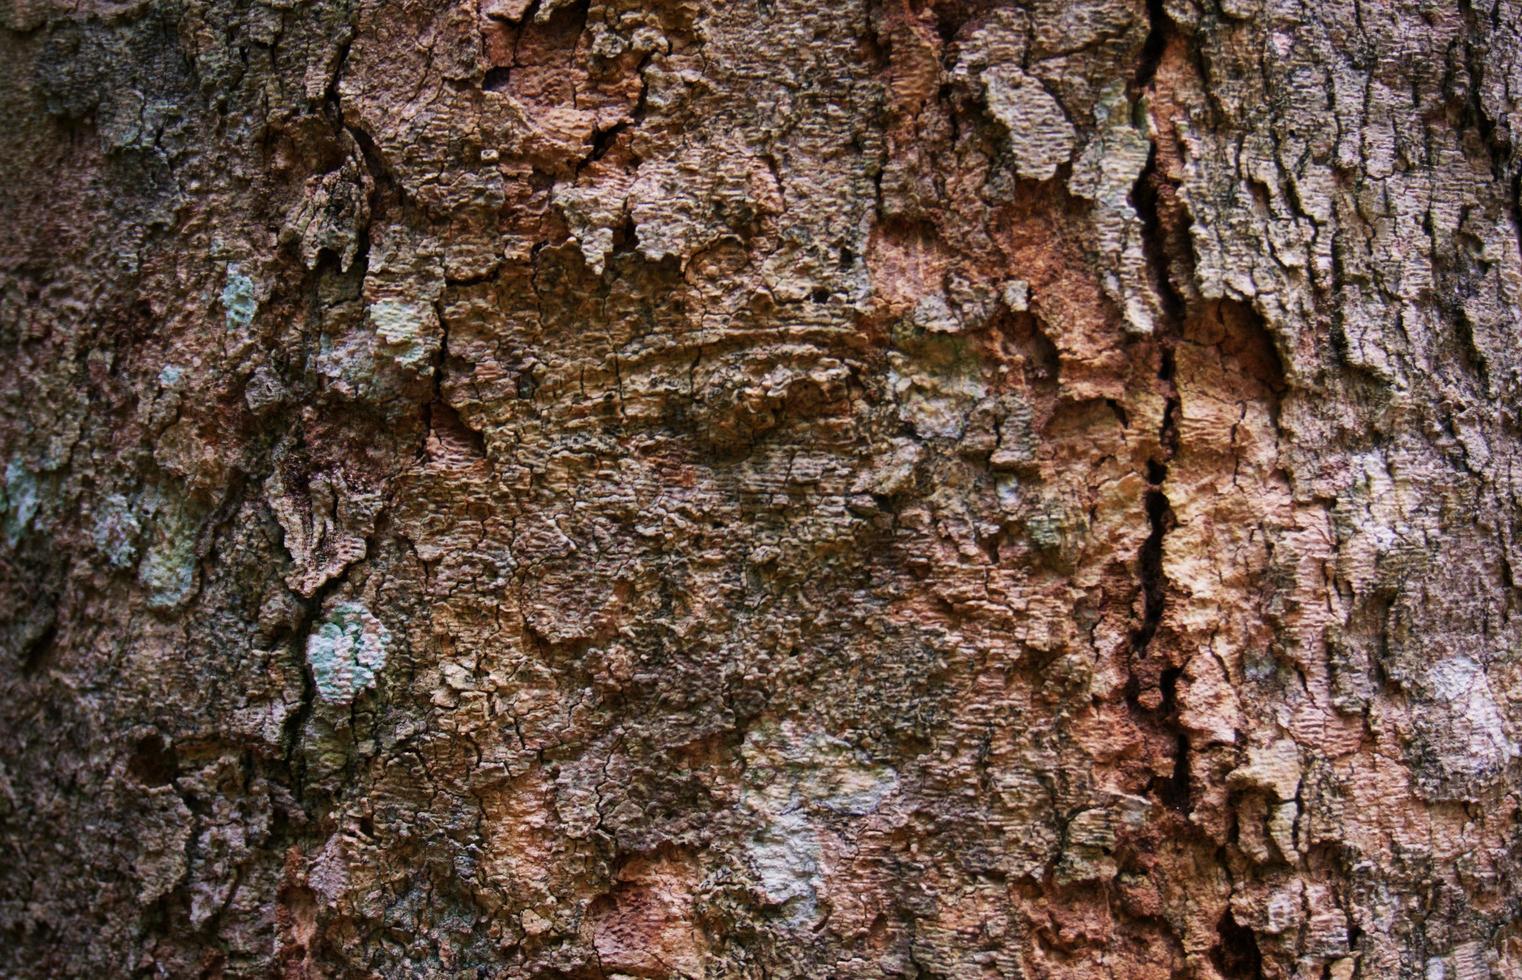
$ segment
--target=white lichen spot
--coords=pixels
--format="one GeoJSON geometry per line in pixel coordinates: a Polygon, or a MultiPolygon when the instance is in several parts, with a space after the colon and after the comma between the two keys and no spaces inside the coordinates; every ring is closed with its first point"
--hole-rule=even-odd
{"type": "Polygon", "coordinates": [[[391,639],[389,631],[361,602],[345,601],[336,604],[322,623],[308,638],[306,648],[307,661],[311,668],[318,695],[322,701],[333,704],[350,703],[360,692],[373,686],[378,674],[384,667],[391,639]]]}
{"type": "Polygon", "coordinates": [[[602,275],[606,261],[614,246],[614,228],[626,218],[625,187],[616,181],[611,187],[596,186],[590,187],[556,188],[553,194],[554,203],[558,206],[579,246],[588,267],[595,275],[602,275]]]}
{"type": "Polygon", "coordinates": [[[161,387],[168,389],[174,389],[178,387],[183,378],[183,369],[173,364],[166,364],[159,373],[158,380],[161,387]]]}
{"type": "Polygon", "coordinates": [[[123,569],[130,567],[137,558],[141,525],[124,496],[115,493],[105,499],[96,516],[93,538],[97,550],[106,557],[107,562],[114,568],[123,569]]]}
{"type": "Polygon", "coordinates": [[[316,366],[317,372],[325,378],[335,392],[351,398],[361,397],[373,388],[376,358],[374,337],[364,331],[351,330],[334,337],[324,333],[319,339],[316,366]]]}
{"type": "Polygon", "coordinates": [[[791,720],[778,725],[761,724],[750,732],[741,751],[747,762],[747,782],[741,800],[761,824],[745,846],[750,864],[766,903],[781,908],[787,921],[798,926],[817,919],[820,895],[825,888],[822,835],[829,833],[826,817],[864,817],[875,812],[899,786],[896,771],[873,763],[846,741],[821,733],[805,733],[791,720]]]}
{"type": "Polygon", "coordinates": [[[225,283],[221,296],[221,301],[225,311],[225,320],[228,330],[245,329],[251,324],[258,308],[255,284],[251,278],[241,272],[237,263],[231,263],[227,266],[225,283]]]}
{"type": "Polygon", "coordinates": [[[1001,289],[1001,297],[1007,309],[1013,312],[1024,312],[1029,309],[1030,295],[1029,285],[1027,281],[1018,279],[1012,279],[1004,283],[1001,289]]]}
{"type": "Polygon", "coordinates": [[[804,924],[817,916],[819,891],[822,883],[820,841],[803,811],[794,810],[776,815],[748,841],[746,850],[765,902],[770,905],[784,907],[786,920],[794,924],[804,924]]]}
{"type": "Polygon", "coordinates": [[[912,359],[895,353],[891,357],[888,375],[889,386],[898,404],[900,419],[911,427],[922,438],[960,439],[964,431],[969,413],[979,400],[987,395],[987,388],[980,379],[969,372],[958,368],[937,371],[925,370],[912,359]]]}
{"type": "Polygon", "coordinates": [[[995,493],[1001,509],[1008,513],[1018,513],[1023,507],[1025,499],[1020,478],[1014,474],[1002,473],[995,477],[995,493]]]}
{"type": "Polygon", "coordinates": [[[960,320],[950,307],[945,296],[938,291],[922,297],[910,315],[910,323],[915,327],[930,333],[941,333],[952,334],[962,332],[963,326],[960,320]]]}
{"type": "Polygon", "coordinates": [[[3,505],[5,534],[8,544],[14,546],[30,526],[39,506],[40,499],[38,483],[35,476],[16,456],[8,462],[5,472],[3,505]]]}
{"type": "Polygon", "coordinates": [[[1276,889],[1270,896],[1266,904],[1262,931],[1269,935],[1281,935],[1299,927],[1304,919],[1303,883],[1296,879],[1276,889]]]}
{"type": "Polygon", "coordinates": [[[384,299],[372,303],[368,309],[368,315],[381,351],[403,368],[420,371],[429,364],[439,345],[436,333],[437,316],[431,306],[411,301],[384,299]]]}
{"type": "Polygon", "coordinates": [[[1426,756],[1434,761],[1430,771],[1418,771],[1417,776],[1429,793],[1446,798],[1469,798],[1505,773],[1510,761],[1522,753],[1508,728],[1499,703],[1483,665],[1461,653],[1438,661],[1429,668],[1419,687],[1422,696],[1414,714],[1418,738],[1426,756]]]}

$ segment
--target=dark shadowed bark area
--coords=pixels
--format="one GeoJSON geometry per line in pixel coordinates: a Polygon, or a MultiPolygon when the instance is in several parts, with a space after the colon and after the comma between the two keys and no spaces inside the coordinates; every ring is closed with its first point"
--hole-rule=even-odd
{"type": "Polygon", "coordinates": [[[15,976],[1481,978],[1522,973],[1522,3],[1495,0],[2,0],[0,46],[0,974],[15,976]]]}

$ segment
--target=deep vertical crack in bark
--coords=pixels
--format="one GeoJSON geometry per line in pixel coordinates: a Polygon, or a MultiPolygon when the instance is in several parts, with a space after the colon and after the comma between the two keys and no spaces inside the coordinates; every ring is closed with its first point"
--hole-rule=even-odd
{"type": "MultiPolygon", "coordinates": [[[[1174,376],[1176,368],[1174,352],[1185,313],[1184,302],[1172,285],[1158,207],[1156,181],[1162,179],[1158,171],[1154,128],[1149,118],[1147,125],[1149,139],[1153,142],[1148,159],[1133,188],[1131,198],[1142,228],[1143,251],[1163,315],[1152,337],[1158,359],[1157,381],[1164,396],[1164,409],[1157,433],[1157,452],[1148,462],[1144,476],[1148,487],[1143,504],[1150,531],[1137,558],[1144,610],[1143,621],[1131,638],[1134,653],[1144,657],[1161,622],[1166,600],[1166,586],[1162,563],[1165,538],[1173,518],[1165,488],[1169,463],[1177,450],[1179,398],[1174,376]]],[[[1156,72],[1170,28],[1160,0],[1149,0],[1150,29],[1143,47],[1143,58],[1134,78],[1132,99],[1141,101],[1156,72]]]]}
{"type": "MultiPolygon", "coordinates": [[[[1152,648],[1167,609],[1168,587],[1164,561],[1167,536],[1176,520],[1167,495],[1168,468],[1178,449],[1177,418],[1180,406],[1175,351],[1187,312],[1184,301],[1173,285],[1171,265],[1158,205],[1158,183],[1164,179],[1159,169],[1155,122],[1148,116],[1144,119],[1151,146],[1146,163],[1132,190],[1131,201],[1141,223],[1143,253],[1161,314],[1151,339],[1159,362],[1155,378],[1163,396],[1163,412],[1157,428],[1157,452],[1147,460],[1144,475],[1147,487],[1142,501],[1149,531],[1136,559],[1143,618],[1131,636],[1132,664],[1148,679],[1145,691],[1133,675],[1131,689],[1135,704],[1172,735],[1175,742],[1173,774],[1159,783],[1158,795],[1169,807],[1188,812],[1188,737],[1178,722],[1176,686],[1180,671],[1177,666],[1145,663],[1157,654],[1152,648]]],[[[1131,88],[1132,101],[1139,106],[1145,101],[1173,29],[1160,0],[1148,0],[1149,29],[1131,88]]]]}

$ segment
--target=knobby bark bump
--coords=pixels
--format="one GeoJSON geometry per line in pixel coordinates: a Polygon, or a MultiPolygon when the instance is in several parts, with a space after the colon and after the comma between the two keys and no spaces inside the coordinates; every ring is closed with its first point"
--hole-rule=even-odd
{"type": "Polygon", "coordinates": [[[1007,977],[1522,977],[1522,509],[1522,6],[1515,0],[653,0],[10,0],[0,5],[0,545],[0,972],[8,976],[1007,977]]]}

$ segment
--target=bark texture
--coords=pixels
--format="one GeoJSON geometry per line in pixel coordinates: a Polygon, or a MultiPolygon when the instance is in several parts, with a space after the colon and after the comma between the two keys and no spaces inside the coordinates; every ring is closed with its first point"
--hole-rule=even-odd
{"type": "Polygon", "coordinates": [[[1522,975],[1522,510],[1522,6],[1515,0],[464,0],[8,0],[0,5],[0,505],[0,972],[13,976],[1008,977],[1481,977],[1522,975]]]}

